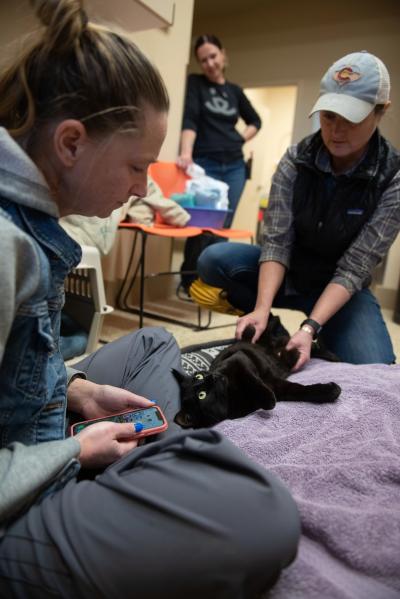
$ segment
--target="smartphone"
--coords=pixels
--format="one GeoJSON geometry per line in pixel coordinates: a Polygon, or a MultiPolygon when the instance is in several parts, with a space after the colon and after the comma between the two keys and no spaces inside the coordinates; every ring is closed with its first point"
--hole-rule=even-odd
{"type": "Polygon", "coordinates": [[[168,423],[161,409],[157,406],[151,406],[151,407],[125,411],[120,413],[114,414],[104,417],[78,422],[70,426],[70,435],[72,436],[77,434],[89,426],[98,422],[109,421],[120,423],[142,423],[143,429],[139,432],[135,434],[136,438],[140,438],[151,435],[154,435],[166,430],[168,427],[168,423]]]}

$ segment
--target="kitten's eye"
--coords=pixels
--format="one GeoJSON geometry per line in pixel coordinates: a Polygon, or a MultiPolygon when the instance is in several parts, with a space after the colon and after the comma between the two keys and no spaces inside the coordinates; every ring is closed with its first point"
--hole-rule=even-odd
{"type": "Polygon", "coordinates": [[[205,399],[207,395],[205,391],[200,391],[198,394],[198,397],[200,400],[204,400],[205,399]]]}
{"type": "Polygon", "coordinates": [[[195,374],[195,379],[199,380],[203,380],[204,378],[203,374],[199,373],[195,374]]]}

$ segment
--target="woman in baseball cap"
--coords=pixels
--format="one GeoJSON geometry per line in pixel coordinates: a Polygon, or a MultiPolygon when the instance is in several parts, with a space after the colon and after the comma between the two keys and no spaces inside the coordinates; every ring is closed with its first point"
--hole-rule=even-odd
{"type": "Polygon", "coordinates": [[[207,284],[223,288],[230,304],[246,314],[237,320],[237,338],[249,323],[256,327],[255,342],[264,330],[272,307],[300,310],[307,316],[289,342],[288,347],[297,347],[301,355],[294,369],[299,369],[309,360],[312,341],[319,335],[340,360],[355,363],[393,363],[395,359],[392,344],[377,301],[369,289],[374,268],[384,258],[400,229],[400,153],[379,133],[378,126],[390,103],[390,78],[386,67],[379,58],[365,51],[345,55],[332,65],[321,80],[320,95],[310,114],[319,113],[321,130],[288,149],[280,162],[273,178],[265,220],[263,247],[240,244],[218,244],[206,249],[200,257],[198,265],[199,275],[207,284]]]}

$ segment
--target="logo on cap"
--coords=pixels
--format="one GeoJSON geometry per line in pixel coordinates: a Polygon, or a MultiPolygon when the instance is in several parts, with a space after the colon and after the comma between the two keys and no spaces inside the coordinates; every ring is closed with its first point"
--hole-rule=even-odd
{"type": "Polygon", "coordinates": [[[344,85],[352,81],[357,81],[361,76],[361,74],[353,69],[353,68],[348,66],[341,69],[335,72],[333,79],[340,85],[344,85]]]}

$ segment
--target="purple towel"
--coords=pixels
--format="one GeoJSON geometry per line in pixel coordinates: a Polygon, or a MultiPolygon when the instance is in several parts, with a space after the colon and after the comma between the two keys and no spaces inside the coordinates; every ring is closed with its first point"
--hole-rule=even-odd
{"type": "Polygon", "coordinates": [[[297,560],[284,572],[275,587],[265,596],[271,599],[400,599],[400,366],[337,364],[314,360],[302,371],[292,376],[291,380],[305,384],[334,381],[342,386],[342,394],[334,404],[318,405],[282,402],[271,412],[259,411],[243,419],[223,422],[217,428],[253,459],[278,475],[292,492],[300,511],[302,522],[302,536],[297,560]]]}

